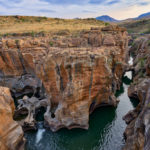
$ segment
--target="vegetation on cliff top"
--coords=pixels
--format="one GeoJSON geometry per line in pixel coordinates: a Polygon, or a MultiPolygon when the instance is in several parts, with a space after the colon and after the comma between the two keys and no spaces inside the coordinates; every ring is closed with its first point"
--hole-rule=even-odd
{"type": "Polygon", "coordinates": [[[150,33],[150,19],[142,19],[140,20],[132,20],[120,23],[118,24],[120,25],[126,28],[128,29],[126,30],[130,33],[133,33],[146,34],[150,33]]]}
{"type": "Polygon", "coordinates": [[[0,16],[0,35],[7,35],[12,34],[10,35],[17,34],[29,34],[33,35],[37,33],[49,33],[54,34],[52,33],[64,34],[72,33],[84,30],[87,30],[91,28],[92,27],[102,27],[107,25],[107,24],[101,21],[99,21],[95,19],[90,18],[88,19],[63,19],[53,18],[41,17],[23,16],[0,16]]]}

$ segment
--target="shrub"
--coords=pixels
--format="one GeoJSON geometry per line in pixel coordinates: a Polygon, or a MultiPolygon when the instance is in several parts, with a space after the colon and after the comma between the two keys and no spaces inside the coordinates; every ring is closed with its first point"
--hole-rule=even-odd
{"type": "Polygon", "coordinates": [[[139,72],[139,77],[142,77],[140,78],[144,77],[144,74],[142,70],[139,72]]]}
{"type": "Polygon", "coordinates": [[[143,68],[144,67],[146,59],[146,57],[142,58],[139,59],[140,67],[143,68]]]}
{"type": "Polygon", "coordinates": [[[52,48],[53,45],[53,42],[51,41],[50,40],[49,44],[52,48]]]}
{"type": "Polygon", "coordinates": [[[7,33],[3,35],[6,37],[10,35],[7,33]]]}
{"type": "Polygon", "coordinates": [[[148,46],[150,46],[150,40],[148,40],[148,46]]]}
{"type": "Polygon", "coordinates": [[[148,103],[148,107],[150,108],[150,103],[148,103]]]}
{"type": "Polygon", "coordinates": [[[106,21],[105,26],[111,25],[107,22],[106,21]]]}
{"type": "Polygon", "coordinates": [[[19,43],[19,40],[15,40],[16,45],[20,44],[19,43]]]}
{"type": "Polygon", "coordinates": [[[33,37],[35,37],[35,32],[33,30],[31,33],[32,38],[33,37]]]}
{"type": "Polygon", "coordinates": [[[117,66],[118,64],[122,64],[122,62],[118,61],[116,61],[117,66]]]}

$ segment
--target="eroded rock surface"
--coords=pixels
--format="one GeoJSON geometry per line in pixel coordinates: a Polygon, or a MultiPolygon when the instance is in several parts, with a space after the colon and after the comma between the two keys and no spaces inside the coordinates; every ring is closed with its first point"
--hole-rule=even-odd
{"type": "Polygon", "coordinates": [[[36,122],[36,115],[38,115],[38,111],[40,111],[40,108],[45,109],[45,112],[48,105],[49,106],[47,102],[47,99],[45,99],[39,100],[38,98],[34,97],[29,98],[26,96],[24,97],[22,98],[24,99],[19,99],[18,101],[18,105],[16,110],[15,112],[14,119],[18,121],[18,123],[22,126],[24,131],[29,130],[35,130],[37,129],[36,122]]]}
{"type": "Polygon", "coordinates": [[[130,52],[134,57],[134,62],[132,67],[133,71],[133,82],[128,90],[128,93],[129,97],[139,100],[139,104],[134,110],[129,112],[124,118],[124,119],[128,125],[124,134],[125,134],[126,140],[126,144],[123,150],[149,150],[150,148],[150,139],[149,141],[150,135],[150,73],[149,75],[150,67],[150,37],[145,36],[138,39],[135,42],[131,48],[130,52]]]}
{"type": "MultiPolygon", "coordinates": [[[[12,90],[14,97],[18,97],[23,92],[23,97],[27,93],[33,93],[32,97],[37,97],[39,101],[46,98],[47,100],[46,113],[44,114],[45,126],[50,127],[54,132],[63,127],[71,129],[77,127],[88,129],[89,115],[96,107],[108,105],[116,106],[117,101],[114,95],[115,91],[120,88],[121,79],[124,72],[128,56],[128,52],[127,48],[128,44],[128,38],[127,33],[124,28],[120,28],[117,26],[110,26],[101,29],[99,28],[93,28],[89,31],[84,31],[75,36],[35,37],[18,37],[2,38],[0,46],[0,68],[1,84],[5,84],[12,90]],[[32,76],[35,80],[33,84],[29,82],[28,83],[21,80],[26,76],[32,76]],[[36,93],[40,93],[45,92],[38,97],[36,93]]],[[[18,106],[17,111],[23,107],[18,106]]],[[[22,106],[28,106],[24,102],[22,106]]],[[[32,111],[34,117],[35,110],[32,111]]],[[[29,105],[27,110],[30,111],[29,105]]]]}
{"type": "Polygon", "coordinates": [[[9,89],[4,87],[0,87],[0,149],[3,150],[23,150],[24,144],[24,140],[23,136],[24,134],[22,128],[17,122],[13,120],[13,116],[15,108],[13,99],[12,98],[9,89]]]}

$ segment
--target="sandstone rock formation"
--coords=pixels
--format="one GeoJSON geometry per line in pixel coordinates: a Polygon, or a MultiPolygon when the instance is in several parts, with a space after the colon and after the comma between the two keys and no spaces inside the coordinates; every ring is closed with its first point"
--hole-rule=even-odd
{"type": "Polygon", "coordinates": [[[22,126],[24,131],[29,130],[35,130],[37,129],[36,124],[35,115],[38,115],[38,111],[40,111],[40,108],[46,108],[48,106],[47,101],[47,99],[43,99],[39,101],[39,99],[35,97],[29,98],[26,96],[24,97],[22,98],[24,99],[19,99],[18,102],[17,110],[15,112],[14,119],[16,119],[21,126],[22,126]],[[18,119],[19,117],[19,121],[18,119]]]}
{"type": "MultiPolygon", "coordinates": [[[[77,127],[88,129],[89,113],[93,112],[94,109],[100,106],[111,105],[116,106],[117,101],[114,95],[115,91],[120,88],[121,79],[125,69],[128,53],[127,49],[128,43],[128,38],[126,30],[117,26],[111,26],[100,29],[101,28],[93,28],[88,31],[83,31],[75,36],[58,36],[48,37],[50,36],[42,37],[12,37],[2,38],[0,45],[0,76],[1,84],[7,85],[11,90],[15,99],[21,98],[26,95],[30,97],[36,97],[40,101],[46,98],[47,100],[46,113],[44,114],[45,126],[50,127],[54,132],[63,127],[71,129],[77,127]],[[32,80],[28,79],[29,75],[32,80]]],[[[22,106],[17,108],[17,112],[24,107],[30,110],[29,101],[32,106],[31,100],[27,100],[27,103],[22,103],[22,106]]],[[[32,117],[33,121],[36,115],[36,106],[32,112],[33,113],[32,117]]]]}
{"type": "Polygon", "coordinates": [[[23,136],[24,135],[21,127],[17,122],[13,120],[13,116],[15,108],[13,99],[12,98],[9,89],[4,87],[0,87],[0,149],[3,150],[23,150],[24,145],[24,141],[23,136]]]}
{"type": "Polygon", "coordinates": [[[150,73],[149,75],[150,67],[150,37],[145,36],[138,39],[135,42],[131,48],[130,52],[134,57],[134,62],[132,68],[134,69],[133,72],[133,76],[134,76],[132,84],[128,90],[128,93],[129,97],[139,100],[139,104],[134,110],[129,112],[124,118],[124,119],[128,125],[124,134],[125,134],[126,140],[126,144],[123,150],[149,150],[150,148],[150,139],[149,141],[150,133],[150,73]]]}

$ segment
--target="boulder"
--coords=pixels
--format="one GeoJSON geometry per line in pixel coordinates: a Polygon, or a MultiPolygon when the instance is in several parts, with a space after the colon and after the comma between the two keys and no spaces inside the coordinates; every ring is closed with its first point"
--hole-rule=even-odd
{"type": "Polygon", "coordinates": [[[13,99],[12,98],[9,89],[4,87],[0,87],[0,149],[3,150],[22,150],[24,149],[24,145],[25,141],[23,137],[24,135],[22,128],[17,122],[13,120],[13,116],[15,108],[13,99]]]}

